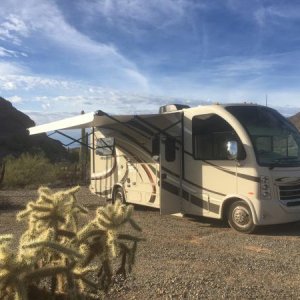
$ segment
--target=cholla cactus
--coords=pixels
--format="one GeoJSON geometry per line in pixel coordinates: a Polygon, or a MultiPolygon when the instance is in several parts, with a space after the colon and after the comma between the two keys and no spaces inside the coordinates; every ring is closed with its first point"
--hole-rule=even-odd
{"type": "Polygon", "coordinates": [[[7,298],[13,294],[15,294],[15,299],[22,299],[27,300],[27,291],[26,286],[23,280],[21,280],[20,275],[25,271],[30,271],[30,266],[25,266],[22,262],[18,261],[11,250],[11,244],[13,239],[13,235],[1,235],[0,238],[0,295],[7,298]]]}
{"type": "Polygon", "coordinates": [[[29,202],[25,211],[21,211],[17,216],[17,220],[27,219],[29,223],[29,228],[33,234],[38,234],[46,228],[53,228],[57,234],[58,229],[64,229],[77,231],[78,221],[78,214],[87,214],[88,210],[85,208],[77,204],[75,193],[79,190],[79,186],[62,192],[52,193],[50,189],[42,187],[38,190],[39,196],[37,202],[29,202]]]}
{"type": "Polygon", "coordinates": [[[95,218],[79,230],[79,216],[88,214],[88,210],[78,204],[75,195],[79,187],[56,193],[45,187],[41,187],[38,191],[39,195],[38,200],[29,202],[26,208],[17,215],[17,220],[27,222],[28,228],[21,237],[16,253],[11,253],[9,246],[12,240],[12,235],[0,235],[0,295],[14,295],[14,298],[10,297],[6,299],[27,299],[29,286],[38,289],[41,279],[47,277],[51,278],[51,292],[54,299],[56,293],[68,294],[69,299],[88,299],[86,289],[107,290],[112,281],[113,271],[111,264],[111,260],[119,255],[122,263],[116,273],[126,275],[126,265],[130,273],[134,259],[137,243],[140,239],[126,234],[120,234],[119,230],[125,223],[129,223],[135,229],[140,231],[139,227],[131,218],[133,207],[118,203],[97,209],[95,218]],[[92,272],[98,274],[99,282],[92,282],[87,275],[92,272]],[[133,243],[132,247],[128,247],[128,243],[133,243]]]}
{"type": "MultiPolygon", "coordinates": [[[[126,276],[126,263],[127,263],[129,273],[134,262],[133,258],[135,254],[137,242],[141,240],[141,239],[132,236],[118,233],[124,224],[129,223],[136,230],[141,231],[140,227],[137,225],[131,217],[133,210],[133,206],[127,206],[118,201],[114,204],[110,204],[105,207],[101,207],[97,209],[95,218],[80,231],[77,234],[79,245],[80,243],[84,258],[80,264],[80,268],[84,270],[86,266],[90,264],[97,256],[100,260],[100,268],[98,272],[100,287],[106,291],[111,283],[113,273],[109,258],[119,255],[122,257],[121,261],[121,265],[117,271],[117,273],[126,276]],[[134,247],[130,248],[125,244],[126,240],[132,242],[134,247]]],[[[80,287],[84,286],[82,281],[80,287]]]]}
{"type": "Polygon", "coordinates": [[[31,261],[29,262],[22,259],[22,256],[17,256],[12,249],[11,245],[13,240],[13,235],[0,235],[0,293],[1,299],[6,299],[25,300],[29,299],[28,296],[28,287],[30,282],[41,278],[54,275],[63,273],[67,274],[72,272],[70,267],[66,266],[50,266],[46,268],[38,269],[34,267],[38,260],[38,257],[32,257],[31,261]]]}

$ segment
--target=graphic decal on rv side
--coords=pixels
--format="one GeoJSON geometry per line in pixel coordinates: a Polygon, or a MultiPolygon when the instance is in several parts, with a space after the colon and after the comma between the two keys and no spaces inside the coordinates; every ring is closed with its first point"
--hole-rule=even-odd
{"type": "MultiPolygon", "coordinates": [[[[202,186],[191,181],[184,178],[183,181],[183,182],[187,182],[187,183],[192,185],[202,190],[206,191],[222,196],[226,196],[225,194],[212,190],[209,189],[202,186]]],[[[179,179],[179,175],[175,173],[164,167],[163,166],[163,170],[169,173],[174,176],[178,177],[179,179]]]]}
{"type": "MultiPolygon", "coordinates": [[[[97,192],[95,193],[102,196],[104,196],[111,195],[113,190],[113,187],[110,188],[103,191],[97,192]]],[[[121,184],[124,184],[128,176],[129,171],[127,165],[126,168],[125,173],[120,181],[121,184]]],[[[97,178],[93,180],[100,180],[105,178],[98,179],[100,178],[97,178]]]]}
{"type": "Polygon", "coordinates": [[[225,168],[220,167],[205,160],[202,161],[218,169],[219,170],[232,175],[236,176],[236,175],[241,178],[246,179],[251,181],[260,182],[260,178],[258,177],[245,174],[240,173],[236,173],[225,168]]]}
{"type": "MultiPolygon", "coordinates": [[[[193,195],[183,189],[182,192],[182,198],[186,200],[188,202],[190,198],[190,202],[195,205],[206,210],[208,210],[214,213],[219,213],[220,206],[209,202],[204,200],[199,197],[193,195]]],[[[179,196],[180,194],[180,188],[168,182],[164,181],[162,183],[162,188],[167,191],[175,195],[179,196]]]]}
{"type": "Polygon", "coordinates": [[[113,160],[113,165],[110,170],[109,169],[106,173],[99,175],[91,175],[91,180],[99,180],[104,179],[111,176],[114,172],[116,170],[117,164],[117,160],[115,156],[112,156],[113,160]]]}
{"type": "MultiPolygon", "coordinates": [[[[154,171],[152,170],[155,168],[148,166],[148,165],[147,162],[146,162],[136,155],[135,155],[129,150],[123,146],[121,148],[118,144],[118,148],[120,148],[124,153],[128,153],[130,156],[135,158],[135,159],[141,166],[144,170],[151,184],[152,188],[152,194],[150,197],[149,201],[150,203],[154,203],[156,199],[156,195],[157,193],[156,188],[156,184],[154,180],[153,179],[151,172],[152,171],[154,176],[156,176],[154,171]],[[151,169],[149,171],[148,167],[151,169]]],[[[138,169],[133,165],[133,166],[142,180],[142,177],[138,169]]]]}
{"type": "Polygon", "coordinates": [[[125,173],[121,180],[120,181],[121,184],[123,185],[127,179],[128,177],[129,171],[128,164],[127,166],[128,162],[128,161],[125,157],[126,161],[126,168],[125,173]]]}
{"type": "MultiPolygon", "coordinates": [[[[258,177],[245,174],[241,173],[236,173],[227,169],[221,167],[211,163],[205,160],[202,161],[220,170],[221,171],[225,172],[232,175],[236,175],[241,178],[252,181],[256,182],[260,182],[260,178],[258,177]]],[[[187,151],[184,151],[184,153],[192,157],[193,157],[193,154],[187,151]]]]}
{"type": "Polygon", "coordinates": [[[150,203],[154,203],[156,198],[156,186],[155,182],[152,177],[151,172],[152,171],[149,171],[148,167],[143,162],[141,165],[145,171],[149,179],[152,186],[152,194],[149,201],[150,203]]]}

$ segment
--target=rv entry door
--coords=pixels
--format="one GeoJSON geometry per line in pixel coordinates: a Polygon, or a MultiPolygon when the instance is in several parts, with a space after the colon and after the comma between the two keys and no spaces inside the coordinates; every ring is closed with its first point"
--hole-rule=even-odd
{"type": "Polygon", "coordinates": [[[181,150],[181,142],[178,138],[167,136],[162,136],[160,139],[160,208],[161,214],[169,214],[178,213],[182,212],[182,207],[181,203],[182,199],[182,190],[181,161],[182,157],[181,150]]]}

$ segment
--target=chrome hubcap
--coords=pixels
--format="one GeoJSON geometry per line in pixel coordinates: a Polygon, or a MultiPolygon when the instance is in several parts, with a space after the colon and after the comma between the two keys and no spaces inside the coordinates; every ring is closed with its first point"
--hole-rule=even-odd
{"type": "Polygon", "coordinates": [[[233,211],[232,213],[233,219],[236,224],[241,227],[246,227],[249,223],[251,220],[249,213],[245,207],[241,206],[237,206],[233,211]]]}

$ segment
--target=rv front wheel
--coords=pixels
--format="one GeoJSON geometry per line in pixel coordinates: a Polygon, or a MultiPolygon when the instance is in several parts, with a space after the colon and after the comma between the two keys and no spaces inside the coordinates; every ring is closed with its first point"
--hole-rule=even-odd
{"type": "Polygon", "coordinates": [[[120,187],[116,187],[116,188],[113,195],[113,203],[115,203],[118,199],[121,203],[125,204],[126,203],[124,193],[122,188],[120,187]]]}
{"type": "Polygon", "coordinates": [[[237,202],[233,202],[229,208],[227,217],[230,227],[240,232],[247,233],[251,233],[255,230],[255,226],[250,208],[244,201],[235,201],[237,202]]]}

